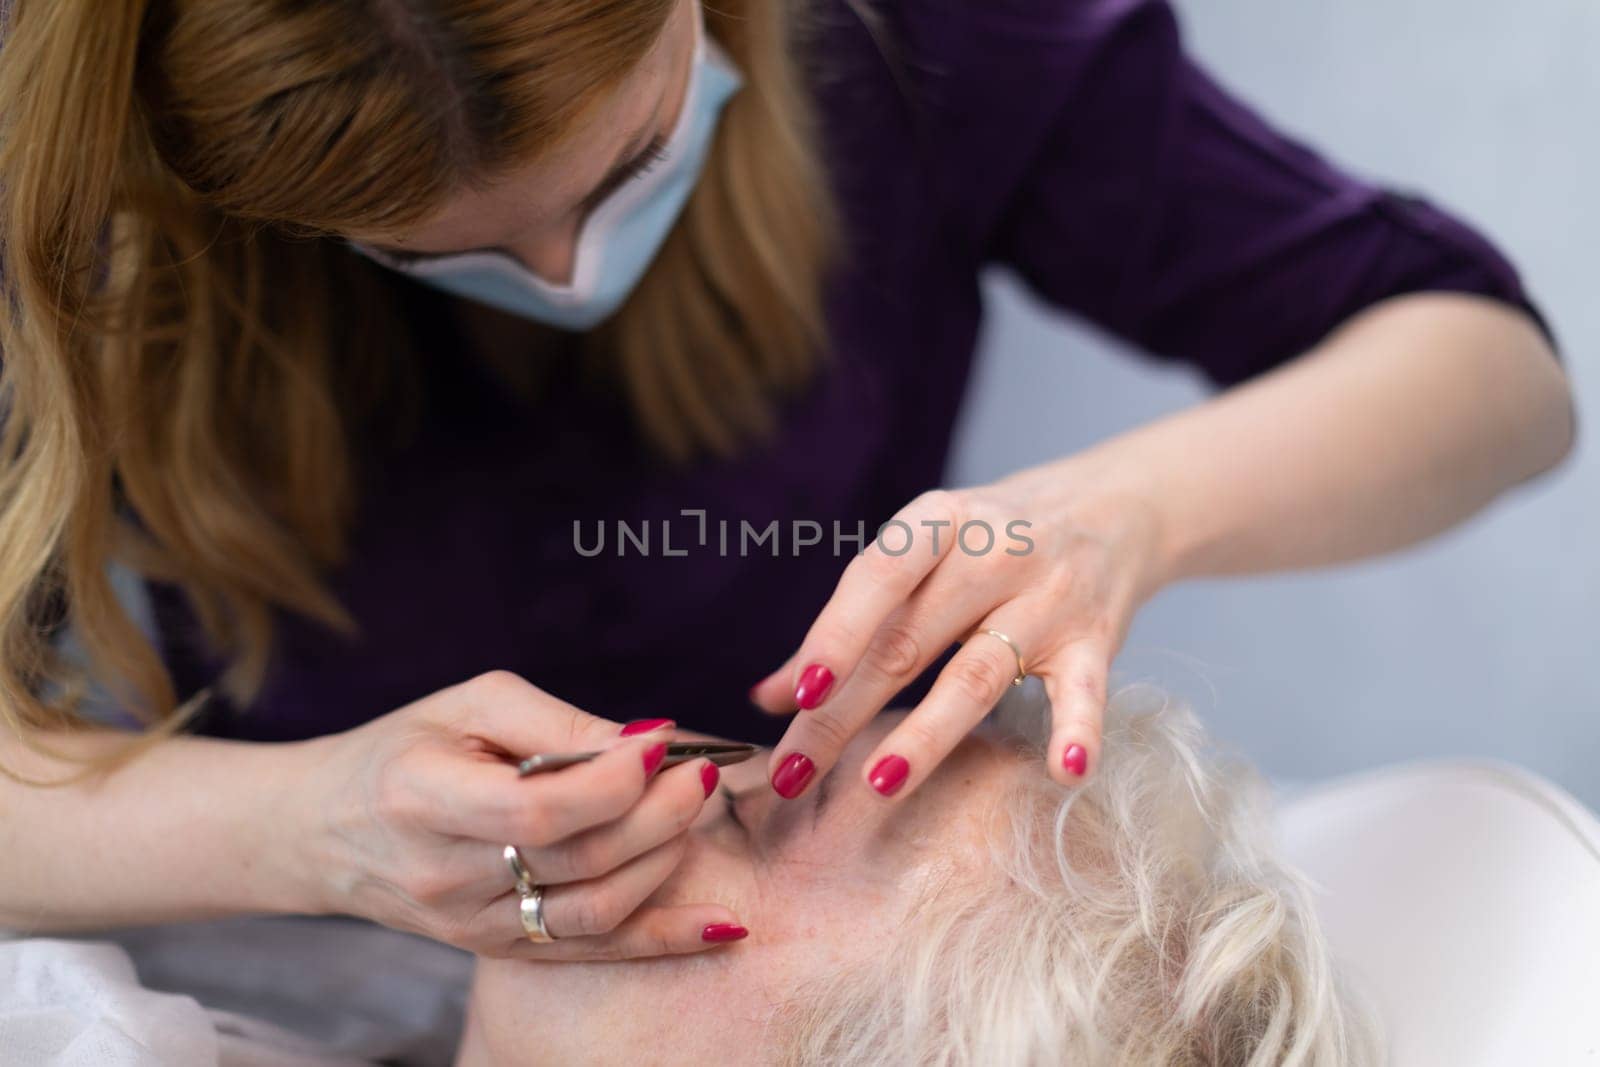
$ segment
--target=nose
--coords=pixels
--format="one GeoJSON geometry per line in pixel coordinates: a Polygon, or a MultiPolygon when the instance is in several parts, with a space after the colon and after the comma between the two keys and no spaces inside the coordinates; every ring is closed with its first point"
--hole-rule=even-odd
{"type": "Polygon", "coordinates": [[[559,232],[540,235],[521,242],[511,249],[527,268],[544,280],[555,285],[570,285],[574,273],[579,227],[575,224],[559,232]]]}

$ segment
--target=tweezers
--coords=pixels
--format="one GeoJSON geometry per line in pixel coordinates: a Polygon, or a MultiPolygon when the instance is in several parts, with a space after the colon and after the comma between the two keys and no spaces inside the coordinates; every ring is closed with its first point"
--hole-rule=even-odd
{"type": "MultiPolygon", "coordinates": [[[[668,767],[697,758],[707,758],[716,766],[727,766],[751,758],[758,750],[757,746],[749,744],[722,743],[673,742],[667,744],[667,753],[661,766],[668,767]]],[[[602,754],[600,750],[572,753],[551,753],[535,755],[522,760],[517,767],[519,776],[526,776],[560,769],[591,760],[602,754]]]]}

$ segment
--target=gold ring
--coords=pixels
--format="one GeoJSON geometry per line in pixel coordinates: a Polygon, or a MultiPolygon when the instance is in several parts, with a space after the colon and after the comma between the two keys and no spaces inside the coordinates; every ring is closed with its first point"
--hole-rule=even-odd
{"type": "Polygon", "coordinates": [[[1007,635],[995,629],[989,628],[977,630],[972,636],[983,634],[997,638],[1008,646],[1015,656],[1017,667],[1016,673],[1010,684],[1014,687],[1021,686],[1027,677],[1023,655],[1014,641],[1007,635]]]}

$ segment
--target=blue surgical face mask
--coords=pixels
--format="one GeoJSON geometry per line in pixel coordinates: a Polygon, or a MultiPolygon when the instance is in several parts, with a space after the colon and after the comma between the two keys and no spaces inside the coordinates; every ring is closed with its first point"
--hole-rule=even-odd
{"type": "Polygon", "coordinates": [[[556,285],[541,278],[514,257],[495,252],[473,252],[411,260],[395,258],[376,248],[352,242],[354,248],[375,261],[439,289],[539,322],[572,331],[587,331],[610,317],[627,299],[664,243],[701,173],[724,105],[743,83],[739,73],[719,47],[705,35],[697,5],[697,36],[692,71],[679,117],[657,161],[647,172],[623,184],[590,212],[579,229],[570,284],[556,285]]]}

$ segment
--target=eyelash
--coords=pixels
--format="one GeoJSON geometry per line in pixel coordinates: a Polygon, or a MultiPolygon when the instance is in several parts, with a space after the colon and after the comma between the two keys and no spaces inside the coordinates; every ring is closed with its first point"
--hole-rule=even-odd
{"type": "MultiPolygon", "coordinates": [[[[422,253],[406,252],[395,250],[386,250],[385,254],[391,259],[404,267],[440,259],[450,258],[458,253],[422,253]]],[[[495,246],[494,248],[471,251],[484,251],[495,252],[514,259],[511,253],[495,246]]]]}
{"type": "Polygon", "coordinates": [[[631,161],[625,169],[612,180],[593,192],[584,204],[584,211],[591,210],[619,188],[644,176],[665,159],[666,143],[658,137],[650,142],[642,152],[631,161]]]}
{"type": "MultiPolygon", "coordinates": [[[[666,158],[666,143],[658,136],[652,140],[640,154],[614,179],[602,188],[595,191],[584,205],[585,211],[590,210],[618,188],[647,174],[666,158]]],[[[410,265],[441,257],[426,253],[411,253],[391,250],[386,252],[392,260],[401,265],[410,265]]]]}
{"type": "MultiPolygon", "coordinates": [[[[646,147],[615,179],[593,193],[584,204],[584,211],[590,210],[618,188],[647,174],[666,158],[666,143],[658,135],[646,147]]],[[[407,266],[440,257],[424,253],[410,253],[393,250],[386,252],[396,263],[407,266]]]]}
{"type": "Polygon", "coordinates": [[[649,172],[666,158],[666,144],[658,137],[650,142],[643,151],[633,162],[619,184],[638,179],[649,172]]]}

